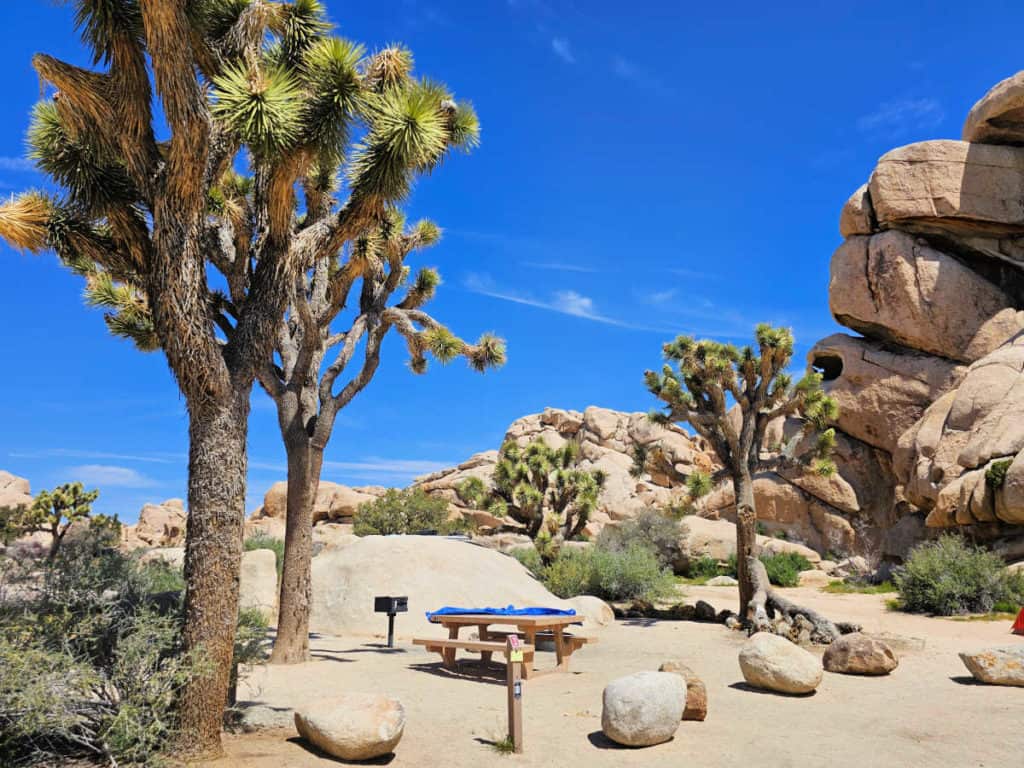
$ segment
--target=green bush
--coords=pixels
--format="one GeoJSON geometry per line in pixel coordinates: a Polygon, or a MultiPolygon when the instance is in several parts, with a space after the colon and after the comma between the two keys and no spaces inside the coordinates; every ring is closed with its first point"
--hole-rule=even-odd
{"type": "Polygon", "coordinates": [[[595,557],[593,549],[563,548],[553,560],[541,572],[541,579],[549,591],[561,598],[569,598],[584,594],[595,594],[593,584],[595,580],[595,557]]]}
{"type": "Polygon", "coordinates": [[[801,554],[790,552],[781,552],[783,553],[761,555],[760,559],[764,564],[771,584],[783,587],[794,587],[799,584],[799,572],[810,570],[813,565],[801,554]]]}
{"type": "Polygon", "coordinates": [[[682,531],[679,521],[671,518],[656,510],[646,509],[635,517],[616,525],[608,525],[603,528],[597,538],[596,545],[603,550],[622,552],[635,545],[645,547],[654,553],[662,567],[671,568],[682,559],[682,531]]]}
{"type": "Polygon", "coordinates": [[[444,499],[431,496],[420,488],[404,489],[388,489],[384,496],[360,505],[355,516],[354,533],[359,536],[372,535],[414,534],[425,532],[436,532],[446,534],[463,528],[464,524],[448,524],[448,504],[444,499]]]}
{"type": "Polygon", "coordinates": [[[285,545],[283,540],[271,536],[263,531],[258,531],[246,539],[243,544],[245,551],[249,551],[261,549],[267,549],[273,551],[275,555],[278,579],[280,579],[282,573],[284,556],[284,549],[285,545]]]}
{"type": "Polygon", "coordinates": [[[958,536],[947,534],[936,540],[920,544],[911,551],[904,565],[895,570],[894,581],[900,594],[900,608],[909,612],[948,615],[968,613],[988,613],[1001,604],[1015,607],[1024,604],[1024,575],[1009,573],[998,556],[967,544],[958,536]]]}
{"type": "MultiPolygon", "coordinates": [[[[190,678],[210,671],[201,654],[185,654],[182,648],[182,578],[178,570],[158,561],[145,563],[112,547],[109,532],[98,530],[67,538],[54,559],[21,564],[23,573],[30,573],[33,589],[10,590],[0,601],[0,765],[64,765],[86,760],[120,766],[160,766],[164,761],[160,753],[175,741],[179,691],[190,678]]],[[[263,658],[267,625],[262,616],[241,613],[235,659],[243,667],[263,658]]]]}
{"type": "Polygon", "coordinates": [[[723,574],[726,569],[719,565],[719,561],[707,555],[704,555],[699,558],[691,559],[688,564],[687,571],[685,575],[691,578],[700,579],[700,578],[709,579],[723,574]]]}
{"type": "Polygon", "coordinates": [[[662,567],[657,557],[646,547],[635,544],[622,551],[615,552],[594,548],[593,553],[593,567],[590,586],[593,594],[606,599],[616,600],[636,598],[651,600],[668,597],[674,592],[674,581],[670,571],[662,567]]]}
{"type": "Polygon", "coordinates": [[[1012,463],[1012,459],[1006,459],[994,462],[986,469],[985,476],[986,482],[992,489],[998,489],[1004,484],[1006,475],[1012,463]]]}
{"type": "Polygon", "coordinates": [[[548,566],[544,566],[538,553],[534,548],[513,550],[513,556],[527,567],[556,597],[567,598],[587,594],[611,600],[641,599],[654,600],[671,595],[674,590],[674,580],[670,571],[662,567],[654,553],[646,547],[635,543],[623,550],[608,550],[598,546],[583,548],[563,547],[548,566]]]}

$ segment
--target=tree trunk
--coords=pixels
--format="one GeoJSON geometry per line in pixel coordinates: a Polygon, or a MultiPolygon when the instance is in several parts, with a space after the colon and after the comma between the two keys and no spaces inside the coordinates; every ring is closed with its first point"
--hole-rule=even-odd
{"type": "Polygon", "coordinates": [[[197,650],[207,662],[206,673],[191,680],[184,688],[180,704],[180,725],[184,741],[181,748],[191,757],[209,758],[222,754],[220,737],[228,692],[237,623],[247,465],[246,444],[249,403],[249,387],[241,387],[241,391],[230,392],[224,400],[211,398],[200,404],[190,403],[188,517],[185,560],[186,583],[184,641],[185,650],[197,650]]]}
{"type": "Polygon", "coordinates": [[[309,623],[311,603],[311,571],[313,514],[322,465],[323,451],[313,445],[303,429],[285,439],[288,463],[286,528],[283,567],[280,588],[277,632],[270,662],[278,664],[300,663],[309,659],[309,623]]]}
{"type": "Polygon", "coordinates": [[[774,633],[776,628],[772,620],[776,614],[781,615],[791,625],[802,617],[808,626],[811,640],[819,644],[829,644],[842,634],[861,631],[860,625],[844,622],[835,623],[815,610],[793,603],[771,587],[765,564],[755,557],[750,557],[747,562],[747,568],[754,590],[749,606],[749,615],[743,614],[749,621],[751,632],[765,631],[774,633]]]}
{"type": "Polygon", "coordinates": [[[748,606],[754,594],[755,587],[748,565],[748,559],[757,556],[756,533],[756,513],[752,479],[748,469],[744,467],[733,473],[733,482],[736,501],[737,569],[737,578],[739,582],[740,604],[739,616],[746,618],[748,606]]]}

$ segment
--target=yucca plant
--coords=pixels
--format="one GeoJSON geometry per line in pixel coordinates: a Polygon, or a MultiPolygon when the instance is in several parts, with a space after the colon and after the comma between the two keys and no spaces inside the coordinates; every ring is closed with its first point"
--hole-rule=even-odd
{"type": "Polygon", "coordinates": [[[544,565],[548,565],[555,559],[563,543],[580,535],[596,507],[606,476],[603,471],[582,468],[578,443],[569,441],[559,448],[552,448],[541,438],[521,447],[513,440],[504,443],[494,469],[490,488],[479,478],[469,478],[457,488],[458,495],[465,503],[511,521],[502,530],[528,535],[533,541],[544,565]]]}
{"type": "MultiPolygon", "coordinates": [[[[94,69],[81,68],[41,53],[32,62],[51,94],[33,112],[28,153],[59,191],[27,193],[0,206],[0,235],[15,247],[35,252],[51,248],[67,266],[85,278],[87,301],[103,308],[110,332],[133,339],[140,348],[162,350],[189,409],[189,522],[186,546],[185,647],[203,649],[211,670],[186,686],[180,708],[184,750],[201,755],[218,754],[233,648],[245,498],[247,419],[252,382],[269,371],[282,326],[319,306],[339,308],[356,282],[361,282],[360,311],[341,348],[354,349],[357,336],[378,339],[388,325],[415,339],[438,328],[414,304],[431,290],[429,277],[415,283],[409,305],[382,309],[379,297],[406,274],[397,253],[382,257],[376,244],[418,176],[435,168],[451,151],[472,148],[479,132],[473,110],[435,82],[411,77],[412,56],[397,46],[366,54],[361,45],[334,37],[319,0],[70,0],[94,69]]],[[[452,356],[453,344],[414,340],[414,368],[429,350],[452,356]]],[[[479,352],[455,345],[473,360],[500,359],[500,343],[486,339],[479,352]]],[[[306,318],[298,336],[332,337],[320,318],[306,318]]],[[[304,358],[319,347],[303,343],[298,354],[304,358]]]]}
{"type": "MultiPolygon", "coordinates": [[[[755,591],[756,545],[756,508],[753,484],[753,474],[800,465],[827,477],[836,470],[831,457],[835,439],[835,430],[828,426],[838,415],[837,403],[822,390],[820,374],[809,370],[795,385],[786,370],[792,361],[794,343],[791,330],[760,323],[755,330],[755,345],[742,347],[682,335],[662,347],[666,363],[661,372],[647,371],[644,378],[649,391],[665,404],[664,411],[652,412],[652,418],[659,423],[686,422],[705,439],[723,466],[719,478],[731,478],[736,500],[737,564],[740,595],[740,616],[746,616],[755,591]],[[802,429],[777,453],[766,455],[765,436],[769,423],[784,417],[802,417],[802,429]],[[734,405],[739,414],[731,414],[734,405]]],[[[711,484],[702,481],[690,483],[690,493],[706,492],[711,484]]]]}

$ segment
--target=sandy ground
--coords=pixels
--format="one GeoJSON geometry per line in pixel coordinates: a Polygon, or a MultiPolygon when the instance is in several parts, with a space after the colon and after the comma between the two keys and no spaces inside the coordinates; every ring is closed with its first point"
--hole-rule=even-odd
{"type": "MultiPolygon", "coordinates": [[[[315,660],[299,666],[257,668],[245,683],[239,697],[283,707],[299,707],[318,698],[345,691],[383,692],[400,698],[408,712],[405,734],[394,756],[377,763],[405,767],[504,765],[512,766],[739,766],[863,768],[1024,767],[1024,689],[976,685],[956,655],[961,650],[1024,642],[1009,633],[1008,622],[968,622],[911,616],[885,610],[885,595],[827,595],[811,588],[788,590],[794,599],[827,612],[833,618],[861,622],[867,632],[889,634],[902,663],[890,677],[864,678],[826,673],[816,694],[796,698],[745,688],[736,658],[744,636],[718,625],[663,621],[626,621],[593,633],[600,641],[575,654],[572,674],[547,676],[527,682],[524,694],[525,754],[501,756],[488,744],[505,734],[505,691],[503,678],[454,677],[439,667],[439,657],[403,640],[395,652],[382,651],[379,640],[321,637],[314,642],[315,660]],[[652,670],[671,657],[685,661],[703,678],[708,688],[709,714],[705,722],[683,722],[672,742],[645,749],[620,749],[600,734],[601,690],[612,678],[642,670],[652,670]]],[[[226,736],[227,758],[208,764],[208,768],[262,768],[326,766],[340,762],[309,750],[293,731],[267,731],[256,734],[226,736]]],[[[705,598],[718,608],[737,607],[734,588],[690,587],[689,599],[705,598]]],[[[539,654],[538,666],[550,663],[550,654],[539,654]]],[[[476,672],[471,661],[465,671],[476,672]]]]}

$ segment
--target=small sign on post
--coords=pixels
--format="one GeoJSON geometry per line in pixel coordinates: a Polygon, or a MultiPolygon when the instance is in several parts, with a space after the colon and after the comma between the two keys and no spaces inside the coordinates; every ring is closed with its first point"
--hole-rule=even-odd
{"type": "Polygon", "coordinates": [[[513,744],[514,753],[523,753],[522,700],[523,683],[522,678],[523,651],[517,635],[513,634],[508,636],[506,641],[508,718],[508,732],[513,744]]]}

